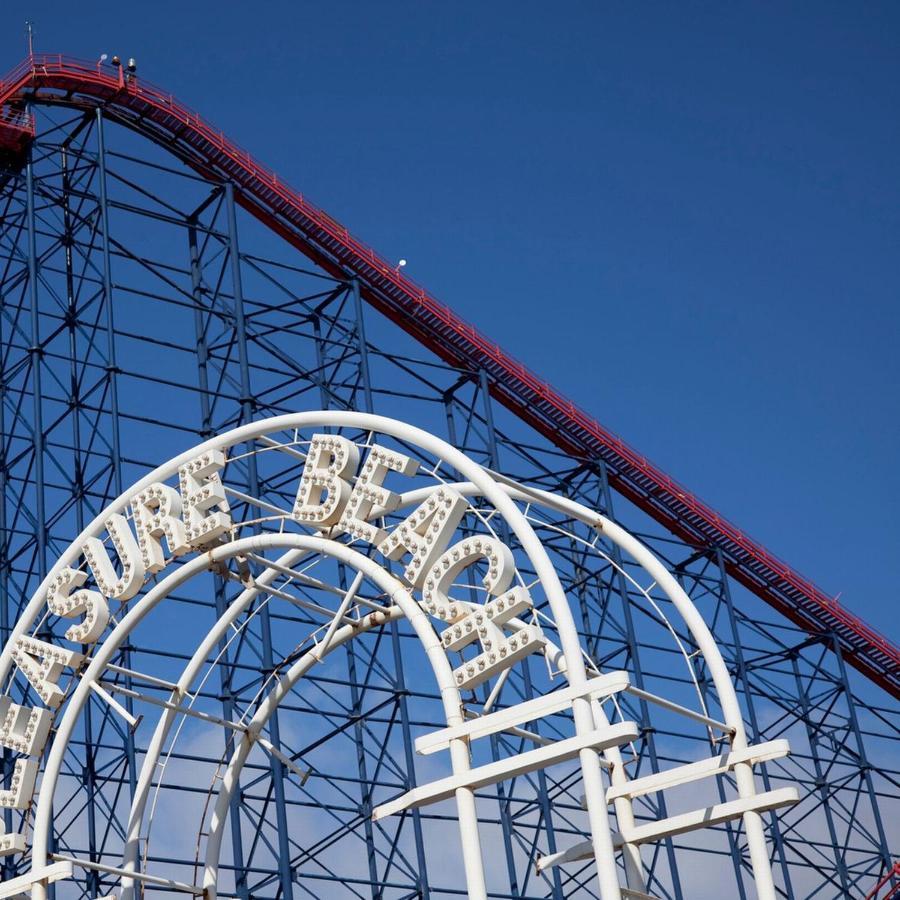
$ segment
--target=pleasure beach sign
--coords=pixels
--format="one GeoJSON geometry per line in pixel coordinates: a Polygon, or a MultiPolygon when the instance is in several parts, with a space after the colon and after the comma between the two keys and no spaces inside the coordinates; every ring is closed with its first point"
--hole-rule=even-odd
{"type": "Polygon", "coordinates": [[[30,872],[0,884],[0,898],[29,891],[40,900],[51,882],[68,878],[76,867],[98,867],[97,860],[61,856],[52,849],[53,813],[67,742],[73,739],[90,698],[101,698],[132,728],[138,719],[112,695],[119,689],[132,705],[146,701],[159,716],[131,797],[129,825],[120,860],[103,862],[100,870],[119,877],[122,895],[176,881],[143,868],[140,846],[162,749],[178,722],[193,713],[185,701],[211,650],[260,595],[282,596],[275,577],[310,578],[292,567],[299,558],[325,558],[355,574],[349,589],[331,587],[331,604],[302,601],[321,621],[266,685],[246,722],[223,722],[237,737],[217,784],[202,848],[202,883],[172,888],[216,897],[224,830],[242,769],[257,746],[292,770],[297,767],[266,734],[267,723],[298,681],[337,648],[393,621],[406,620],[422,646],[446,724],[415,739],[419,754],[449,753],[449,773],[403,793],[371,810],[375,821],[449,799],[455,803],[465,888],[471,898],[487,897],[475,790],[568,760],[579,767],[586,816],[583,841],[541,858],[541,872],[585,858],[596,861],[599,894],[605,899],[646,895],[640,847],[667,837],[733,819],[743,820],[759,897],[775,897],[760,813],[797,802],[794,788],[756,793],[753,765],[788,753],[787,742],[748,746],[733,684],[708,628],[679,584],[644,546],[613,522],[581,505],[498,477],[434,435],[392,419],[356,413],[313,412],[277,417],[224,434],[155,469],[105,509],[59,558],[20,615],[0,658],[0,745],[16,756],[0,800],[17,827],[0,835],[0,857],[30,856],[30,872]],[[581,523],[643,568],[665,594],[702,655],[716,689],[722,718],[638,690],[626,671],[601,671],[585,651],[562,583],[534,526],[532,509],[581,523]],[[209,632],[198,636],[196,650],[175,683],[113,662],[157,607],[188,583],[209,573],[239,582],[244,589],[209,632]],[[717,733],[725,751],[709,760],[631,779],[619,749],[637,740],[645,723],[606,715],[605,700],[630,692],[717,733]],[[637,821],[635,798],[724,773],[733,773],[738,790],[734,799],[655,821],[637,821]],[[517,729],[551,715],[568,717],[570,734],[484,765],[473,765],[473,747],[484,738],[517,729]],[[499,698],[505,681],[531,658],[543,658],[556,684],[539,696],[472,715],[473,690],[485,685],[499,698]],[[163,703],[135,687],[143,681],[171,690],[163,703]],[[363,599],[359,588],[364,581],[376,587],[381,602],[363,599]],[[129,687],[113,687],[112,673],[125,673],[129,687]]]}

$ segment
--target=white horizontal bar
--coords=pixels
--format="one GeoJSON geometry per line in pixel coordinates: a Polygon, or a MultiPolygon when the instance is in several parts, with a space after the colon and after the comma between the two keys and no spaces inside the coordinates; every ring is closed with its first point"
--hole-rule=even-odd
{"type": "Polygon", "coordinates": [[[281,751],[265,738],[259,736],[255,739],[265,750],[298,776],[302,787],[310,777],[312,770],[308,769],[304,770],[293,760],[281,751]]]}
{"type": "MultiPolygon", "coordinates": [[[[345,590],[326,583],[251,552],[247,554],[247,559],[256,562],[260,565],[278,572],[299,583],[343,598],[347,594],[345,590]]],[[[263,593],[270,593],[296,605],[306,604],[311,611],[319,612],[331,619],[334,615],[334,611],[322,606],[301,599],[268,586],[255,584],[256,589],[263,593]]],[[[358,595],[355,598],[356,603],[378,612],[386,612],[387,607],[358,595]]],[[[350,617],[344,616],[344,624],[358,624],[350,617]]]]}
{"type": "MultiPolygon", "coordinates": [[[[614,845],[618,850],[626,841],[630,845],[638,845],[724,823],[738,818],[748,812],[763,812],[797,803],[800,795],[796,788],[788,787],[695,810],[658,821],[641,824],[628,831],[625,835],[618,833],[613,834],[614,845]]],[[[538,858],[536,868],[539,873],[549,868],[569,862],[591,859],[594,853],[591,841],[584,841],[560,852],[538,858]]]]}
{"type": "Polygon", "coordinates": [[[595,730],[587,734],[557,741],[552,744],[492,763],[418,787],[387,803],[375,808],[371,819],[376,820],[407,810],[451,798],[457,790],[463,788],[476,789],[572,759],[583,749],[599,750],[637,740],[638,728],[635,722],[623,722],[595,730]]]}
{"type": "Polygon", "coordinates": [[[514,726],[507,729],[505,729],[503,733],[526,739],[540,746],[546,746],[555,742],[554,738],[540,735],[536,733],[520,727],[514,726]]]}
{"type": "Polygon", "coordinates": [[[271,448],[287,454],[293,456],[303,462],[306,460],[306,455],[289,445],[283,444],[264,435],[259,435],[255,440],[271,448]]]}
{"type": "Polygon", "coordinates": [[[447,748],[452,740],[461,739],[470,740],[506,730],[512,727],[567,709],[574,699],[586,696],[593,698],[623,691],[630,685],[627,672],[616,671],[590,680],[581,687],[568,687],[490,714],[473,719],[461,725],[448,727],[417,738],[415,742],[416,752],[424,756],[447,748]]]}
{"type": "MultiPolygon", "coordinates": [[[[271,585],[267,585],[259,588],[260,592],[264,593],[280,598],[297,607],[323,616],[329,621],[335,617],[335,611],[321,605],[290,594],[271,585]]],[[[341,616],[341,623],[349,625],[355,625],[359,623],[348,615],[341,616]]]]}
{"type": "Polygon", "coordinates": [[[111,691],[127,696],[133,699],[172,711],[176,713],[191,717],[240,732],[245,732],[247,729],[245,725],[228,720],[221,717],[185,706],[128,688],[118,684],[108,682],[104,682],[103,686],[111,691]]]}
{"type": "Polygon", "coordinates": [[[291,514],[290,510],[283,509],[265,501],[239,491],[231,487],[223,485],[225,493],[235,497],[249,505],[269,510],[279,516],[289,518],[291,514]]]}
{"type": "Polygon", "coordinates": [[[637,845],[673,836],[723,823],[738,818],[749,811],[762,812],[785,806],[793,805],[799,801],[798,788],[788,787],[762,793],[752,797],[733,800],[670,817],[657,822],[651,822],[639,825],[629,831],[625,837],[628,844],[637,845]]]}
{"type": "Polygon", "coordinates": [[[115,711],[128,722],[132,730],[136,729],[140,723],[140,717],[135,717],[129,713],[127,709],[119,703],[96,681],[91,681],[88,686],[99,696],[115,711]]]}
{"type": "Polygon", "coordinates": [[[70,874],[73,865],[81,869],[97,871],[143,882],[149,884],[167,888],[170,890],[199,896],[204,894],[205,890],[202,886],[193,885],[161,877],[82,859],[54,854],[50,854],[51,858],[62,861],[62,864],[68,864],[70,874]]]}
{"type": "Polygon", "coordinates": [[[259,555],[251,552],[247,554],[247,558],[300,583],[343,597],[346,594],[344,590],[319,580],[259,555]]]}
{"type": "Polygon", "coordinates": [[[0,899],[14,897],[36,884],[47,884],[72,877],[73,868],[71,862],[58,862],[48,866],[33,870],[25,874],[0,883],[0,899]]]}
{"type": "Polygon", "coordinates": [[[606,793],[607,802],[611,803],[621,797],[633,798],[730,771],[736,764],[747,763],[753,765],[766,761],[783,757],[789,755],[790,749],[788,740],[776,740],[738,750],[665,771],[648,775],[618,786],[611,786],[606,793]]]}
{"type": "Polygon", "coordinates": [[[631,686],[627,689],[629,694],[694,720],[714,729],[727,733],[733,733],[734,729],[726,724],[651,693],[635,687],[631,686]]]}
{"type": "Polygon", "coordinates": [[[131,669],[110,663],[106,665],[106,669],[117,673],[125,675],[137,680],[173,691],[179,690],[178,686],[174,683],[131,669]]]}
{"type": "MultiPolygon", "coordinates": [[[[582,841],[564,850],[540,856],[536,861],[535,866],[536,873],[540,874],[548,869],[571,862],[582,861],[593,858],[594,854],[592,841],[582,841]]],[[[621,836],[617,832],[613,834],[615,848],[619,849],[622,844],[621,836]]]]}

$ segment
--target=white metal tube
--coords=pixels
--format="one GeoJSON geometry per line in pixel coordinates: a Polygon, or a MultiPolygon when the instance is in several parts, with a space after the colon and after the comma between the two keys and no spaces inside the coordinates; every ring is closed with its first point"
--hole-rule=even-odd
{"type": "MultiPolygon", "coordinates": [[[[680,584],[645,545],[613,521],[574,501],[539,489],[526,488],[502,476],[497,476],[500,483],[512,497],[524,502],[532,502],[572,517],[595,528],[642,567],[649,574],[676,609],[701,652],[706,662],[722,707],[724,722],[733,734],[732,747],[743,750],[747,745],[746,733],[736,691],[718,645],[704,619],[680,584]]],[[[759,813],[747,812],[743,817],[755,883],[759,900],[775,900],[775,891],[762,819],[759,813]]],[[[751,765],[743,764],[734,768],[739,797],[746,798],[756,795],[755,780],[751,765]]],[[[604,753],[612,764],[617,783],[625,773],[621,766],[621,757],[617,749],[604,753]]],[[[630,800],[625,804],[614,804],[624,827],[633,819],[630,800]]],[[[481,491],[474,483],[459,483],[452,486],[466,496],[481,491]]],[[[403,504],[418,502],[428,489],[421,489],[403,495],[403,504]]],[[[627,866],[634,862],[637,847],[631,854],[626,846],[623,850],[627,866]]],[[[633,874],[629,873],[629,887],[638,886],[630,882],[633,874]]]]}
{"type": "MultiPolygon", "coordinates": [[[[421,642],[437,679],[448,725],[460,725],[463,721],[461,702],[445,652],[427,616],[402,585],[379,565],[343,544],[311,537],[322,545],[320,552],[328,553],[368,577],[392,599],[391,612],[407,618],[421,642]]],[[[320,660],[319,648],[314,648],[302,656],[279,678],[271,692],[263,699],[248,726],[248,734],[242,738],[226,768],[211,821],[204,864],[204,885],[209,900],[215,900],[219,858],[230,801],[254,740],[295,684],[320,660]]],[[[469,896],[475,900],[486,898],[480,843],[478,834],[474,790],[463,787],[456,792],[464,865],[469,896]]],[[[372,613],[358,626],[346,625],[335,630],[327,650],[335,649],[355,637],[364,627],[367,619],[380,625],[387,619],[383,613],[372,613]]],[[[468,748],[464,740],[454,740],[450,747],[453,774],[469,771],[470,767],[468,748]]]]}
{"type": "Polygon", "coordinates": [[[353,581],[346,593],[332,620],[320,645],[316,650],[316,655],[320,660],[326,654],[335,631],[343,619],[364,578],[363,573],[359,571],[353,581]]]}
{"type": "MultiPolygon", "coordinates": [[[[203,894],[202,886],[191,885],[162,877],[154,876],[141,873],[133,876],[139,880],[148,884],[165,888],[171,891],[186,893],[196,896],[203,894]]],[[[80,868],[121,876],[125,874],[122,869],[108,865],[54,853],[50,855],[53,860],[70,863],[80,868]]]]}
{"type": "MultiPolygon", "coordinates": [[[[672,601],[691,633],[702,653],[715,686],[726,724],[733,730],[732,746],[739,750],[747,748],[747,737],[737,696],[731,677],[717,644],[700,613],[674,577],[644,545],[615,523],[601,515],[597,520],[597,529],[635,559],[654,579],[672,601]]],[[[762,819],[759,813],[750,811],[744,814],[743,819],[758,900],[777,900],[762,819]]],[[[734,771],[739,795],[742,799],[755,796],[756,791],[754,775],[750,764],[739,764],[734,771]]]]}

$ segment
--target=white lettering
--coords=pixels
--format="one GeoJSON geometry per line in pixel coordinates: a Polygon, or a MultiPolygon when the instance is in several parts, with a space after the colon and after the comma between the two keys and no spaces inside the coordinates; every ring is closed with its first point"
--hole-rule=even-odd
{"type": "Polygon", "coordinates": [[[51,644],[29,637],[19,637],[13,645],[12,654],[14,662],[47,706],[57,709],[64,697],[64,693],[57,683],[64,667],[77,669],[83,661],[83,656],[75,651],[55,647],[51,644]]]}
{"type": "Polygon", "coordinates": [[[219,473],[225,466],[225,455],[219,450],[212,450],[180,467],[179,472],[181,498],[187,543],[192,547],[201,548],[215,541],[232,527],[232,519],[219,473]]]}
{"type": "Polygon", "coordinates": [[[488,637],[486,641],[479,637],[486,649],[454,670],[453,675],[459,689],[472,689],[512,666],[517,662],[530,654],[543,649],[546,643],[541,630],[537,625],[529,624],[508,637],[501,635],[501,640],[488,637]]]}
{"type": "Polygon", "coordinates": [[[355,483],[338,524],[339,529],[350,533],[353,537],[377,545],[387,536],[387,531],[368,522],[373,506],[377,506],[388,512],[396,509],[400,502],[400,495],[381,486],[388,471],[395,471],[408,476],[414,475],[420,466],[418,462],[403,454],[375,445],[370,450],[355,483]]]}
{"type": "Polygon", "coordinates": [[[182,504],[180,495],[174,488],[160,483],[154,483],[131,499],[131,504],[139,548],[146,571],[154,574],[165,568],[166,562],[161,539],[165,536],[170,556],[176,557],[184,554],[190,549],[182,516],[182,504]]]}
{"type": "Polygon", "coordinates": [[[352,491],[349,480],[356,471],[359,461],[359,450],[354,443],[340,436],[317,434],[311,440],[293,509],[293,517],[298,521],[320,528],[328,527],[337,523],[352,491]]]}
{"type": "Polygon", "coordinates": [[[440,634],[442,643],[446,651],[460,651],[477,640],[483,651],[454,670],[454,678],[459,689],[472,689],[510,667],[519,660],[543,647],[544,641],[540,628],[535,625],[526,626],[510,636],[505,635],[502,627],[515,617],[534,608],[527,588],[520,586],[507,590],[515,570],[514,558],[508,547],[493,537],[472,537],[459,542],[441,555],[428,574],[422,592],[422,604],[430,614],[452,624],[440,634]],[[495,598],[481,606],[455,601],[449,597],[449,591],[462,571],[482,559],[488,567],[482,582],[489,595],[495,598]]]}
{"type": "Polygon", "coordinates": [[[39,761],[31,758],[17,758],[8,788],[0,789],[0,808],[26,809],[30,806],[34,792],[35,782],[39,767],[39,761]]]}
{"type": "Polygon", "coordinates": [[[466,614],[470,605],[454,603],[449,596],[449,590],[463,570],[483,559],[487,565],[487,571],[483,579],[483,585],[493,597],[504,592],[511,582],[515,569],[512,553],[503,543],[492,537],[469,537],[457,543],[439,557],[428,573],[422,589],[422,604],[430,614],[447,622],[454,622],[466,614]]]}
{"type": "Polygon", "coordinates": [[[107,601],[104,596],[93,590],[77,590],[74,595],[69,594],[73,588],[79,587],[85,583],[87,576],[85,572],[66,567],[57,576],[48,592],[47,603],[49,610],[54,614],[64,618],[73,618],[84,613],[84,619],[79,623],[70,627],[65,633],[66,639],[75,643],[93,644],[99,639],[108,624],[110,615],[107,601]]]}
{"type": "Polygon", "coordinates": [[[134,596],[140,591],[145,574],[145,570],[137,542],[124,516],[114,513],[104,522],[121,564],[121,575],[117,574],[104,545],[98,538],[90,537],[86,539],[82,549],[100,592],[108,597],[126,600],[134,596]]]}
{"type": "Polygon", "coordinates": [[[25,836],[21,834],[5,834],[2,829],[2,825],[0,825],[0,857],[6,857],[16,853],[23,853],[26,849],[25,836]]]}
{"type": "Polygon", "coordinates": [[[22,754],[30,756],[38,756],[42,753],[48,737],[53,715],[49,710],[41,708],[25,707],[15,703],[7,694],[0,697],[0,745],[22,754]]]}
{"type": "Polygon", "coordinates": [[[466,499],[448,487],[441,486],[386,537],[378,546],[379,551],[390,559],[397,560],[410,553],[412,557],[405,570],[404,576],[410,584],[419,587],[426,574],[446,547],[468,507],[466,499]]]}

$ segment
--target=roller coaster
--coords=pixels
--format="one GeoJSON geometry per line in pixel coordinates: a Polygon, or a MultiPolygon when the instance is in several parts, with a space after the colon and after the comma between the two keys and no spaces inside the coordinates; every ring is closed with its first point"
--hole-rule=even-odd
{"type": "Polygon", "coordinates": [[[241,897],[854,897],[883,900],[900,893],[897,863],[899,649],[518,362],[177,99],[123,67],[34,53],[0,81],[0,344],[2,348],[0,628],[3,633],[5,834],[0,895],[128,896],[155,891],[241,897]],[[428,554],[409,511],[448,492],[461,501],[453,529],[480,562],[454,570],[457,613],[449,613],[401,552],[428,554]],[[416,589],[432,615],[451,626],[441,638],[461,664],[447,684],[414,646],[430,646],[403,591],[416,589]],[[491,640],[456,634],[483,604],[496,617],[491,640]],[[60,650],[74,612],[99,629],[77,632],[81,650],[60,650]],[[360,493],[365,471],[416,480],[360,493]],[[33,641],[58,648],[32,678],[33,641]],[[452,773],[439,778],[430,761],[437,748],[451,752],[452,773]],[[185,537],[161,511],[166,501],[184,507],[185,537]],[[516,583],[515,615],[489,605],[516,583]],[[343,460],[360,457],[364,468],[335,481],[343,460]],[[495,584],[486,547],[509,564],[495,584]],[[156,623],[135,632],[146,600],[156,623]],[[509,660],[490,660],[491,649],[512,642],[509,660]],[[315,534],[289,537],[305,514],[315,534]],[[347,488],[343,515],[324,508],[347,488]],[[90,650],[104,627],[121,636],[90,650]],[[450,689],[462,692],[457,707],[440,707],[450,689]],[[78,673],[58,688],[60,667],[78,673]]]}

